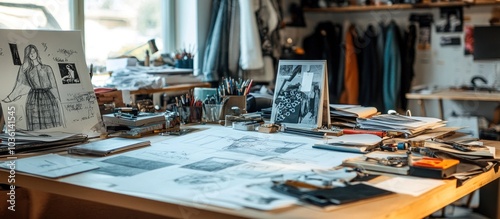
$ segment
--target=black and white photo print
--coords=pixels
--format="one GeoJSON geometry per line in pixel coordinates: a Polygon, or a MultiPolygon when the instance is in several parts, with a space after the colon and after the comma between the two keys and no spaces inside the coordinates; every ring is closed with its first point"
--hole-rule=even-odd
{"type": "Polygon", "coordinates": [[[314,128],[321,127],[324,95],[323,91],[326,77],[326,63],[323,61],[301,61],[281,60],[279,64],[271,118],[272,123],[284,124],[287,126],[301,128],[314,128]]]}

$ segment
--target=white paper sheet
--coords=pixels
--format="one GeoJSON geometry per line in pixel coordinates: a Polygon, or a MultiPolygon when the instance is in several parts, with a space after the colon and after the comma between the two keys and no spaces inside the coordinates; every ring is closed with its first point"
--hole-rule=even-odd
{"type": "Polygon", "coordinates": [[[268,202],[269,206],[261,205],[251,197],[262,197],[257,200],[274,200],[275,194],[267,193],[263,197],[259,189],[255,192],[239,193],[239,188],[262,182],[270,183],[272,178],[282,175],[291,176],[311,174],[313,169],[327,169],[339,165],[345,158],[359,156],[355,154],[317,150],[312,148],[313,140],[280,133],[274,134],[266,134],[255,132],[244,132],[221,126],[191,134],[168,139],[162,142],[154,143],[149,147],[122,154],[124,156],[175,164],[170,166],[153,170],[135,173],[114,182],[116,190],[138,193],[153,193],[161,196],[178,199],[201,204],[209,204],[227,208],[236,205],[269,210],[283,207],[291,204],[289,199],[268,202]]]}
{"type": "Polygon", "coordinates": [[[384,181],[373,185],[373,186],[390,191],[397,193],[410,195],[414,196],[418,196],[439,186],[444,184],[444,182],[437,180],[431,179],[427,179],[412,177],[394,177],[384,181]]]}
{"type": "Polygon", "coordinates": [[[0,164],[0,168],[10,169],[10,165],[15,165],[15,170],[17,171],[29,173],[34,175],[38,175],[51,178],[55,178],[73,174],[90,170],[98,168],[98,166],[88,163],[78,159],[67,157],[62,156],[54,154],[48,154],[46,155],[36,156],[32,157],[6,161],[0,164]]]}
{"type": "Polygon", "coordinates": [[[81,32],[77,31],[14,30],[0,30],[0,66],[2,66],[2,80],[0,80],[0,98],[5,118],[12,112],[16,120],[16,129],[33,130],[61,131],[73,133],[88,133],[97,122],[100,115],[95,94],[91,83],[81,39],[81,32]]]}

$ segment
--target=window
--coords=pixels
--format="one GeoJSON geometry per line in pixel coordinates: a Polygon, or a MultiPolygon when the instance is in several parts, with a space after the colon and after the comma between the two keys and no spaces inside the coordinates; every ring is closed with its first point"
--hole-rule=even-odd
{"type": "Polygon", "coordinates": [[[174,45],[175,39],[174,11],[174,0],[42,0],[0,0],[0,28],[11,29],[52,29],[59,30],[84,29],[85,48],[87,63],[97,66],[94,71],[103,71],[107,59],[124,55],[135,56],[140,60],[144,60],[146,49],[149,49],[147,42],[153,38],[160,51],[154,54],[150,54],[152,59],[156,58],[162,53],[171,52],[176,49],[174,45]]]}
{"type": "MultiPolygon", "coordinates": [[[[137,57],[140,60],[144,60],[146,52],[149,48],[147,42],[151,39],[155,39],[158,48],[162,49],[162,33],[161,26],[162,0],[84,0],[85,26],[85,42],[87,62],[99,66],[104,66],[107,59],[124,55],[137,57]]],[[[159,56],[159,51],[158,53],[151,57],[159,56]]]]}
{"type": "Polygon", "coordinates": [[[22,0],[13,0],[9,1],[4,1],[0,2],[0,28],[11,29],[56,29],[69,30],[70,28],[69,0],[50,0],[44,1],[22,0]]]}

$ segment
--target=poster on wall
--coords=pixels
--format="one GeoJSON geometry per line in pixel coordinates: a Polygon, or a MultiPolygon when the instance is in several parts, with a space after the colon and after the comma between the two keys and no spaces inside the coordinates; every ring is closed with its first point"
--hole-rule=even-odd
{"type": "Polygon", "coordinates": [[[441,33],[458,32],[462,32],[463,30],[463,7],[444,7],[440,8],[440,16],[437,20],[435,26],[436,24],[436,32],[441,33]]]}
{"type": "Polygon", "coordinates": [[[280,60],[278,68],[271,118],[271,123],[275,123],[284,124],[288,127],[308,129],[314,129],[329,124],[330,118],[327,80],[327,70],[326,61],[306,61],[280,60]]]}
{"type": "Polygon", "coordinates": [[[0,80],[0,97],[4,118],[15,116],[15,130],[40,131],[61,131],[73,133],[88,133],[98,122],[100,115],[95,94],[90,79],[82,45],[81,32],[77,31],[16,30],[0,30],[0,66],[2,66],[2,80],[0,80]]]}

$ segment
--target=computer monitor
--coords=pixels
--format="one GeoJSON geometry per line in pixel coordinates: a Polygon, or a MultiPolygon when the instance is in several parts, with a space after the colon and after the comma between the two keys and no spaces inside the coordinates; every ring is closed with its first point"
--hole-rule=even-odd
{"type": "Polygon", "coordinates": [[[475,26],[473,35],[474,39],[474,53],[473,51],[474,60],[500,60],[500,26],[475,26]]]}

